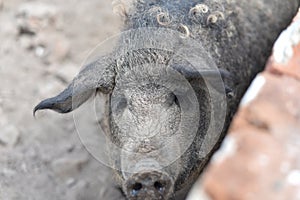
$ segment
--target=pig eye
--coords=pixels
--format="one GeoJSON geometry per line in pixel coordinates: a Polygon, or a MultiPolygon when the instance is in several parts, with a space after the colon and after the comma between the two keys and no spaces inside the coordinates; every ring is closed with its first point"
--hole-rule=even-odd
{"type": "Polygon", "coordinates": [[[178,98],[174,93],[173,96],[173,104],[178,105],[176,106],[180,106],[178,98]]]}
{"type": "Polygon", "coordinates": [[[127,100],[124,96],[124,98],[121,98],[118,103],[117,108],[118,109],[123,109],[127,107],[127,100]]]}
{"type": "Polygon", "coordinates": [[[123,97],[112,98],[111,104],[112,108],[113,111],[116,112],[121,112],[127,107],[128,103],[126,98],[122,96],[123,97]]]}
{"type": "Polygon", "coordinates": [[[156,181],[154,184],[155,189],[160,192],[163,193],[165,189],[164,184],[163,184],[160,182],[156,181]]]}
{"type": "Polygon", "coordinates": [[[174,103],[178,106],[180,106],[179,101],[176,95],[174,95],[174,103]]]}
{"type": "Polygon", "coordinates": [[[173,104],[177,104],[175,105],[180,106],[179,103],[177,96],[173,93],[170,93],[169,97],[167,98],[166,103],[170,106],[172,106],[173,104]]]}
{"type": "Polygon", "coordinates": [[[140,183],[135,183],[132,187],[130,192],[133,197],[135,197],[139,194],[143,187],[144,186],[140,183]]]}

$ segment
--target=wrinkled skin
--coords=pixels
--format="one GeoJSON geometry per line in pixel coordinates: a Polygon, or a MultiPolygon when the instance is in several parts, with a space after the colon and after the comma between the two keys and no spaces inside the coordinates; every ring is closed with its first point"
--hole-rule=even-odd
{"type": "MultiPolygon", "coordinates": [[[[206,74],[192,72],[185,62],[177,58],[175,54],[177,47],[171,52],[155,49],[141,49],[134,52],[128,52],[125,56],[116,58],[115,54],[104,56],[84,68],[66,90],[57,96],[43,101],[33,110],[50,109],[63,113],[72,111],[90,98],[95,91],[106,94],[109,100],[106,105],[107,121],[109,128],[107,132],[113,143],[122,150],[111,151],[112,164],[116,169],[119,184],[127,198],[131,200],[146,199],[180,199],[174,194],[181,190],[184,195],[200,173],[219,143],[209,147],[209,151],[205,157],[199,155],[202,150],[203,139],[207,132],[210,123],[211,101],[207,86],[204,81],[206,74]],[[195,112],[180,102],[188,96],[188,84],[193,90],[199,112],[195,112]],[[187,150],[183,148],[190,138],[191,134],[188,129],[198,122],[196,134],[187,150]],[[187,115],[188,121],[183,123],[182,112],[187,115]],[[178,74],[182,76],[189,84],[178,78],[178,74]],[[169,64],[175,58],[177,65],[169,64]],[[181,156],[173,160],[175,154],[181,156]],[[166,152],[163,147],[168,147],[166,152]]],[[[219,135],[219,142],[223,139],[232,117],[244,92],[256,74],[262,70],[271,51],[272,45],[279,33],[289,24],[299,5],[299,0],[264,0],[260,1],[232,0],[181,0],[151,0],[147,1],[133,1],[125,5],[121,9],[125,19],[124,31],[144,27],[162,27],[178,31],[185,36],[201,43],[214,61],[219,70],[210,74],[210,78],[219,74],[225,86],[224,90],[225,96],[220,103],[226,110],[225,124],[219,135]]],[[[168,41],[164,37],[161,42],[168,41]]]]}

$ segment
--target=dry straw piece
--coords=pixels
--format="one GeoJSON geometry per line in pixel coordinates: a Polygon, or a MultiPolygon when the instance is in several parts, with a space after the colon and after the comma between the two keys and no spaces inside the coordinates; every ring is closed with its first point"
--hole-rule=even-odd
{"type": "Polygon", "coordinates": [[[188,27],[186,25],[180,24],[178,28],[178,32],[179,31],[182,33],[184,34],[180,37],[184,38],[188,38],[190,36],[190,32],[188,27]]]}
{"type": "Polygon", "coordinates": [[[204,13],[202,14],[208,13],[209,9],[209,7],[207,5],[203,4],[197,4],[196,6],[190,9],[189,14],[190,15],[197,15],[199,13],[204,13]]]}
{"type": "Polygon", "coordinates": [[[160,25],[165,26],[169,25],[171,22],[171,20],[169,14],[165,12],[160,12],[162,13],[157,14],[157,21],[160,25]]]}

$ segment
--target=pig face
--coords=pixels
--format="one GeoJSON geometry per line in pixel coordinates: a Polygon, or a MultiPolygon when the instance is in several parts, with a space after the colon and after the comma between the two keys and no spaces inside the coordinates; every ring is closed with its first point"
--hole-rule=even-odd
{"type": "MultiPolygon", "coordinates": [[[[171,87],[166,78],[167,74],[160,72],[156,76],[150,73],[151,70],[142,70],[144,73],[139,76],[135,73],[137,69],[127,73],[128,76],[118,75],[116,84],[113,93],[111,94],[110,109],[111,140],[122,149],[118,156],[121,172],[122,185],[124,192],[129,199],[168,199],[173,193],[175,181],[179,172],[180,166],[178,165],[172,167],[168,167],[175,158],[176,154],[180,155],[181,148],[175,140],[180,135],[181,111],[179,100],[173,87],[171,87]],[[171,151],[164,150],[167,145],[171,151]]],[[[153,70],[155,66],[149,66],[153,70]]],[[[139,71],[143,68],[139,66],[139,71]]]]}
{"type": "Polygon", "coordinates": [[[118,139],[112,142],[119,144],[122,151],[119,156],[121,167],[124,193],[131,199],[140,199],[144,198],[159,199],[164,199],[172,194],[173,190],[175,177],[170,174],[176,175],[178,168],[168,169],[164,169],[163,164],[167,162],[171,158],[168,152],[160,151],[167,145],[173,145],[173,152],[180,151],[179,147],[170,142],[178,129],[181,117],[179,105],[174,94],[168,89],[153,83],[133,88],[129,88],[121,93],[122,97],[112,97],[111,106],[112,113],[110,122],[113,137],[118,139]]]}

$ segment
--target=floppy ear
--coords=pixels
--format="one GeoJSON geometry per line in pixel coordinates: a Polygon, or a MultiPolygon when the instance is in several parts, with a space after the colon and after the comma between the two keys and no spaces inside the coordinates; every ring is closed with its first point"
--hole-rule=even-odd
{"type": "Polygon", "coordinates": [[[208,82],[216,91],[221,93],[224,92],[222,85],[223,84],[224,84],[225,91],[227,96],[233,96],[234,90],[232,87],[238,84],[236,79],[234,78],[230,72],[225,69],[204,69],[200,71],[194,69],[190,67],[183,67],[180,65],[174,65],[173,68],[186,77],[188,80],[201,78],[207,80],[208,82]],[[219,83],[220,79],[220,77],[223,82],[223,83],[219,83]]]}
{"type": "Polygon", "coordinates": [[[91,63],[81,70],[79,74],[75,77],[70,85],[66,89],[56,96],[42,101],[34,108],[33,115],[39,110],[46,109],[50,109],[60,113],[65,113],[70,112],[77,108],[91,97],[91,96],[96,90],[104,93],[108,93],[112,90],[114,86],[115,74],[115,69],[113,64],[113,60],[106,58],[101,58],[91,63]]]}

